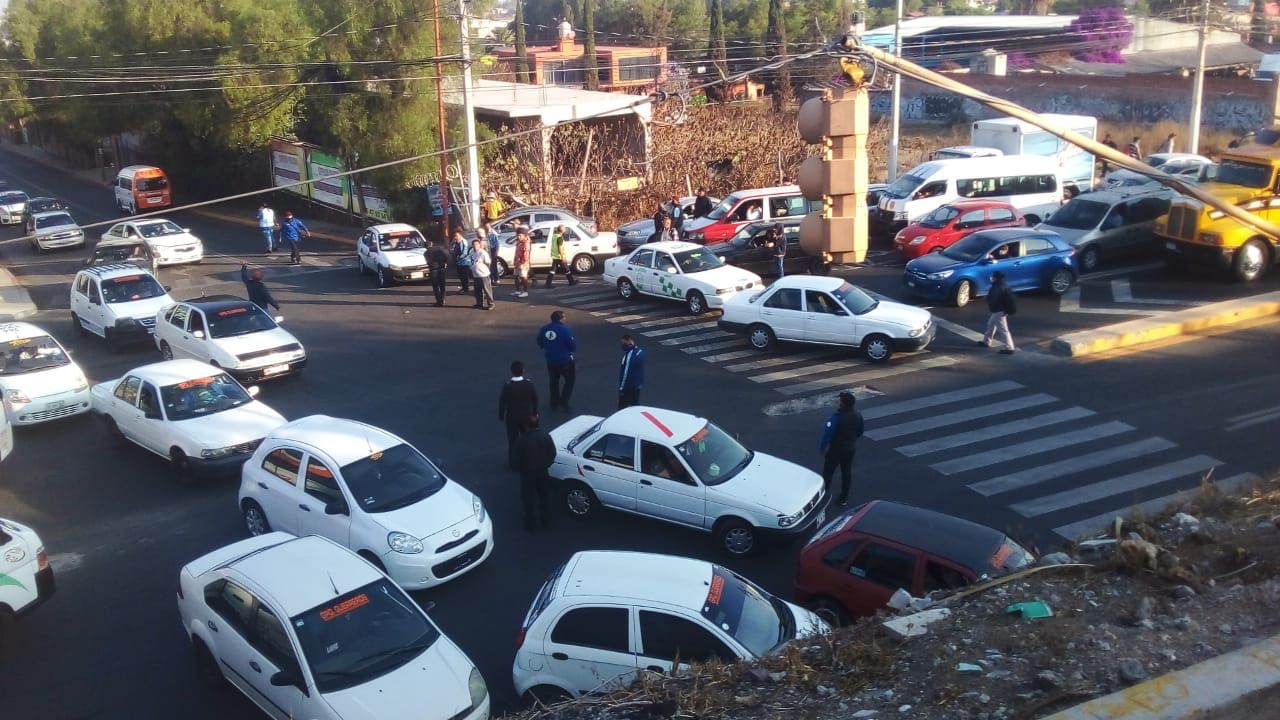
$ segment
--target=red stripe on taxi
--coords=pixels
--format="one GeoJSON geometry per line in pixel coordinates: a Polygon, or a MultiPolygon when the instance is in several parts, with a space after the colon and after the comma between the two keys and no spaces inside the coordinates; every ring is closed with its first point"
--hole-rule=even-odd
{"type": "Polygon", "coordinates": [[[640,414],[652,423],[668,437],[672,437],[674,433],[648,411],[642,411],[640,414]]]}

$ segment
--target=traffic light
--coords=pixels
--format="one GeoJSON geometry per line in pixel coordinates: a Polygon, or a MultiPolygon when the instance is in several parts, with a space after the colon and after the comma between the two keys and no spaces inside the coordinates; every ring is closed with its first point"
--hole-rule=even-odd
{"type": "Polygon", "coordinates": [[[866,141],[869,124],[869,102],[866,88],[857,82],[854,87],[827,91],[821,96],[810,99],[801,106],[798,117],[799,134],[807,142],[822,145],[822,152],[805,160],[798,170],[798,183],[804,196],[810,200],[823,202],[822,208],[809,213],[800,224],[800,246],[811,255],[829,254],[834,262],[862,262],[865,258],[867,247],[867,211],[865,200],[868,172],[866,141]]]}

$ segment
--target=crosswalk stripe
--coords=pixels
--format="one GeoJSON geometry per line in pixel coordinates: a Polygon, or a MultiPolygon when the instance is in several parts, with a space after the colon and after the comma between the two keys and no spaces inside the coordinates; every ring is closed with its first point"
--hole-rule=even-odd
{"type": "Polygon", "coordinates": [[[722,338],[733,337],[732,334],[719,330],[712,331],[662,340],[659,343],[664,346],[677,346],[694,342],[716,338],[722,338]]]}
{"type": "Polygon", "coordinates": [[[1205,455],[1198,455],[1193,457],[1138,471],[1121,476],[1014,504],[1009,507],[1024,517],[1034,517],[1128,492],[1189,475],[1204,472],[1220,464],[1218,460],[1205,455]]]}
{"type": "Polygon", "coordinates": [[[621,308],[631,306],[633,302],[620,298],[615,298],[604,300],[594,300],[590,302],[574,305],[577,309],[588,310],[599,310],[611,308],[621,308]]]}
{"type": "MultiPolygon", "coordinates": [[[[626,327],[633,329],[670,325],[676,323],[687,322],[691,318],[686,314],[638,322],[628,322],[626,327]]],[[[643,316],[627,316],[630,317],[645,317],[643,316]]]]}
{"type": "Polygon", "coordinates": [[[599,317],[604,317],[608,322],[619,323],[624,323],[633,320],[640,320],[649,316],[636,314],[624,315],[615,315],[610,312],[596,311],[589,314],[599,317]]]}
{"type": "Polygon", "coordinates": [[[988,396],[1023,388],[1022,384],[1012,381],[1000,381],[949,392],[874,406],[862,411],[863,419],[872,420],[925,408],[931,408],[944,404],[988,396]]]}
{"type": "Polygon", "coordinates": [[[778,371],[750,377],[753,382],[764,383],[788,379],[821,373],[847,369],[853,367],[859,367],[865,364],[857,361],[838,361],[834,362],[823,363],[801,368],[778,371]]]}
{"type": "MultiPolygon", "coordinates": [[[[934,355],[909,363],[898,363],[869,370],[776,387],[777,392],[787,395],[796,395],[839,386],[850,387],[857,383],[955,364],[959,361],[951,357],[934,355]]],[[[868,367],[866,364],[859,367],[868,367]]]]}
{"type": "MultiPolygon", "coordinates": [[[[744,358],[751,356],[758,355],[759,351],[752,348],[722,353],[705,356],[699,359],[704,361],[713,363],[744,358]]],[[[686,348],[686,352],[690,351],[686,348]]]]}
{"type": "Polygon", "coordinates": [[[724,369],[734,372],[741,372],[749,370],[810,361],[831,357],[833,353],[827,352],[810,352],[770,357],[750,362],[724,366],[724,369]]]}
{"type": "Polygon", "coordinates": [[[682,352],[693,354],[708,352],[734,347],[740,347],[744,346],[745,341],[739,338],[719,342],[697,345],[686,348],[681,348],[682,352]]]}
{"type": "Polygon", "coordinates": [[[1056,402],[1059,398],[1047,394],[1039,393],[983,405],[973,406],[960,410],[870,430],[865,433],[867,438],[878,441],[985,418],[993,417],[999,413],[1016,411],[1056,402]]]}
{"type": "Polygon", "coordinates": [[[1040,438],[930,465],[935,470],[946,475],[950,475],[1042,453],[1131,431],[1133,427],[1117,420],[1069,432],[1040,438]]]}
{"type": "Polygon", "coordinates": [[[698,329],[705,329],[717,327],[718,321],[712,320],[713,321],[698,322],[667,328],[656,330],[646,331],[642,333],[647,336],[654,337],[659,337],[676,334],[698,329]]]}
{"type": "Polygon", "coordinates": [[[616,288],[593,283],[581,287],[577,286],[573,288],[562,288],[555,291],[559,297],[569,299],[578,299],[589,296],[598,295],[612,295],[617,296],[617,292],[616,288]]]}
{"type": "MultiPolygon", "coordinates": [[[[1067,539],[1075,540],[1090,534],[1106,530],[1116,517],[1131,517],[1133,513],[1146,514],[1160,511],[1172,504],[1186,499],[1198,491],[1197,487],[1127,506],[1055,528],[1054,532],[1067,539]]],[[[1214,482],[1213,486],[1226,493],[1235,492],[1243,486],[1258,479],[1256,475],[1249,473],[1243,473],[1214,482]]]]}
{"type": "Polygon", "coordinates": [[[1065,459],[1040,466],[992,478],[970,485],[969,488],[985,496],[990,496],[1033,485],[1074,473],[1085,471],[1174,448],[1176,444],[1163,438],[1154,437],[1065,459]]]}
{"type": "Polygon", "coordinates": [[[1066,409],[943,437],[894,448],[904,455],[911,457],[941,450],[946,450],[1055,424],[1091,416],[1095,414],[1092,410],[1079,407],[1072,407],[1066,409]]]}

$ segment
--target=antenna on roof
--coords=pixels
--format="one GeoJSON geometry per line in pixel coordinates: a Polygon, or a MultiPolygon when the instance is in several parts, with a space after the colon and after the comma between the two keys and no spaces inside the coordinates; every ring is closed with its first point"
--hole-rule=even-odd
{"type": "Polygon", "coordinates": [[[326,571],[327,576],[330,581],[332,589],[335,595],[339,595],[340,592],[332,576],[331,572],[326,571]]]}

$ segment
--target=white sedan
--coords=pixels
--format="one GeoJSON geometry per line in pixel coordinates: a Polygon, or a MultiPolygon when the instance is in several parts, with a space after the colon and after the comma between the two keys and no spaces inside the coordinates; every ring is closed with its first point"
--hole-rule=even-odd
{"type": "Polygon", "coordinates": [[[664,241],[643,245],[627,255],[613,258],[605,262],[603,282],[616,285],[621,298],[633,300],[642,294],[683,301],[694,316],[721,306],[734,294],[764,285],[761,278],[754,273],[730,265],[701,245],[679,241],[664,241]]]}
{"type": "Polygon", "coordinates": [[[425,254],[427,246],[426,240],[420,231],[411,225],[400,223],[392,223],[373,226],[366,230],[357,243],[357,266],[359,274],[374,273],[379,287],[384,288],[398,282],[430,280],[430,272],[425,254]]]}
{"type": "Polygon", "coordinates": [[[189,638],[196,663],[208,685],[216,690],[229,682],[273,719],[325,720],[488,720],[490,703],[487,687],[475,665],[428,617],[414,600],[362,558],[325,538],[276,532],[224,546],[186,564],[179,573],[176,600],[183,629],[189,638]]]}
{"type": "Polygon", "coordinates": [[[100,237],[103,241],[141,238],[147,243],[160,266],[190,263],[200,263],[203,259],[203,243],[189,229],[181,227],[171,221],[159,217],[118,222],[100,237]]]}
{"type": "Polygon", "coordinates": [[[885,362],[896,352],[922,351],[935,337],[936,326],[929,311],[914,306],[874,298],[861,289],[839,278],[797,275],[784,277],[758,293],[737,295],[725,303],[719,326],[728,332],[745,332],[752,346],[760,350],[769,350],[779,341],[858,347],[873,362],[885,362]]]}
{"type": "Polygon", "coordinates": [[[152,336],[164,359],[189,358],[224,369],[243,384],[300,373],[307,363],[306,351],[295,337],[277,324],[284,319],[271,316],[251,302],[228,295],[214,295],[177,303],[158,311],[152,336]]]}
{"type": "Polygon", "coordinates": [[[91,389],[93,410],[102,416],[108,432],[118,443],[132,442],[168,460],[180,478],[195,474],[210,475],[237,470],[255,449],[267,433],[286,421],[279,413],[255,399],[257,388],[245,389],[221,369],[192,360],[172,360],[138,367],[119,379],[94,385],[91,389]]]}
{"type": "Polygon", "coordinates": [[[81,368],[71,359],[63,346],[43,329],[29,323],[17,322],[0,324],[0,390],[3,394],[3,413],[13,425],[27,425],[85,413],[90,409],[90,395],[88,382],[81,368]]]}
{"type": "MultiPolygon", "coordinates": [[[[617,255],[618,249],[617,234],[610,232],[598,232],[583,224],[557,221],[536,223],[530,227],[530,265],[533,270],[546,269],[552,266],[550,240],[554,229],[563,224],[565,228],[564,257],[575,273],[585,274],[594,271],[598,264],[617,255]]],[[[512,232],[501,234],[496,267],[499,275],[509,274],[514,265],[516,234],[512,232]]]]}
{"type": "Polygon", "coordinates": [[[719,548],[733,556],[750,554],[768,538],[792,538],[824,522],[828,501],[821,476],[796,464],[745,448],[730,434],[701,417],[657,408],[637,406],[621,410],[608,417],[579,416],[552,431],[558,452],[549,474],[563,483],[567,508],[575,516],[585,516],[604,506],[712,533],[719,548]]]}
{"type": "Polygon", "coordinates": [[[395,435],[362,423],[315,414],[283,425],[268,434],[251,459],[242,467],[239,503],[248,531],[255,536],[279,529],[300,535],[318,534],[351,548],[389,575],[399,585],[411,591],[432,587],[457,577],[482,563],[492,551],[493,528],[484,506],[478,497],[447,477],[417,449],[395,435]]]}

